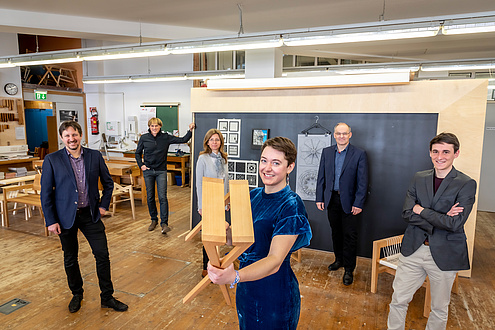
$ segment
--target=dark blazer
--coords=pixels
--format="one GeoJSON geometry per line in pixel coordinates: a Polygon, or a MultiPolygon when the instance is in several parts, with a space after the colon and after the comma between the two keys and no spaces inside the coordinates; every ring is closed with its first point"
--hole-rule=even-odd
{"type": "Polygon", "coordinates": [[[427,236],[433,259],[439,268],[444,271],[466,270],[470,268],[468,257],[468,251],[464,226],[475,202],[476,182],[465,174],[453,168],[439,186],[436,194],[434,194],[434,169],[418,172],[409,186],[403,208],[402,216],[408,223],[402,243],[401,251],[404,256],[408,256],[415,252],[423,243],[427,236]],[[445,215],[457,201],[464,208],[463,212],[453,217],[445,215]],[[425,209],[418,215],[413,212],[413,208],[417,203],[425,209]]]}
{"type": "MultiPolygon", "coordinates": [[[[58,222],[64,230],[71,228],[74,223],[77,209],[78,197],[76,179],[65,147],[53,153],[49,154],[44,158],[41,181],[41,197],[42,207],[47,227],[58,222]]],[[[100,218],[99,207],[108,208],[111,200],[114,183],[101,154],[99,151],[83,148],[83,152],[86,180],[86,185],[88,189],[89,204],[93,222],[97,222],[100,218]],[[101,201],[100,199],[98,180],[102,182],[103,190],[101,201]]]]}
{"type": "MultiPolygon", "coordinates": [[[[349,144],[346,156],[343,165],[339,183],[340,191],[340,197],[343,210],[347,214],[351,213],[352,206],[363,208],[367,193],[368,187],[368,164],[366,152],[359,148],[349,144]]],[[[323,149],[320,161],[316,189],[316,202],[324,202],[326,209],[331,199],[334,183],[335,152],[338,146],[334,145],[323,149]]]]}

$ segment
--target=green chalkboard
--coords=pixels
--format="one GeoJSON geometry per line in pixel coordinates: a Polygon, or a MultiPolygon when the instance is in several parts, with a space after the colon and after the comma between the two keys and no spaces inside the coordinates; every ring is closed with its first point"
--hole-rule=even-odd
{"type": "Polygon", "coordinates": [[[168,132],[172,134],[174,130],[178,130],[179,126],[178,117],[179,119],[179,112],[178,105],[146,105],[146,107],[156,107],[156,117],[162,120],[163,123],[162,130],[168,132]]]}

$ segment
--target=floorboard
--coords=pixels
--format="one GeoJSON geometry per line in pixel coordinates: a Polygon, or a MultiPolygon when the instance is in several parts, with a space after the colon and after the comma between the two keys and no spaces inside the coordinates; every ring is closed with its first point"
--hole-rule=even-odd
{"type": "MultiPolygon", "coordinates": [[[[11,227],[0,229],[1,264],[0,269],[0,305],[18,297],[31,303],[7,315],[0,314],[0,328],[5,329],[183,329],[238,329],[234,290],[230,292],[234,306],[227,306],[219,289],[211,284],[189,304],[183,305],[182,298],[201,280],[201,243],[198,236],[190,242],[184,242],[184,235],[189,229],[189,211],[190,189],[169,185],[168,194],[171,213],[169,223],[173,230],[165,236],[157,229],[148,233],[149,218],[146,205],[136,200],[136,220],[132,220],[129,202],[119,203],[115,217],[105,216],[104,221],[107,231],[116,297],[129,305],[129,312],[122,313],[100,308],[99,293],[95,272],[95,262],[85,238],[80,234],[80,264],[85,283],[84,299],[80,312],[69,314],[67,306],[71,298],[63,269],[63,258],[59,240],[56,236],[44,237],[41,219],[37,210],[29,221],[25,221],[23,211],[11,217],[11,227]]],[[[333,253],[303,249],[301,263],[292,261],[294,271],[299,281],[302,301],[299,329],[385,329],[389,303],[391,298],[393,276],[386,274],[379,275],[377,294],[370,293],[371,261],[366,258],[358,258],[354,285],[345,288],[342,283],[343,270],[328,272],[327,267],[333,260],[333,253]]],[[[478,212],[472,277],[459,279],[459,294],[452,294],[448,329],[494,329],[495,291],[495,213],[478,212]]],[[[425,288],[420,288],[411,303],[407,317],[406,329],[424,329],[427,320],[422,316],[425,288]]]]}

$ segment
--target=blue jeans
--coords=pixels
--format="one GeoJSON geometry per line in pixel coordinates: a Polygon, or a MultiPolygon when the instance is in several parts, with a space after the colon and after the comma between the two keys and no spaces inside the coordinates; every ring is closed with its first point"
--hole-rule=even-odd
{"type": "Polygon", "coordinates": [[[156,171],[152,169],[147,170],[143,171],[147,195],[147,201],[149,213],[152,221],[158,221],[158,216],[156,204],[155,199],[155,181],[160,205],[160,213],[161,225],[168,225],[168,210],[167,187],[167,171],[156,171]]]}

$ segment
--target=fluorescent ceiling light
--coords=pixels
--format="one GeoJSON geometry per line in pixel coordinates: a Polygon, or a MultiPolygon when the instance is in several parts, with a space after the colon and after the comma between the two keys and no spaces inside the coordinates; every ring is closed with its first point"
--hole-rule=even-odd
{"type": "Polygon", "coordinates": [[[98,84],[121,83],[148,82],[162,82],[175,81],[216,79],[235,78],[244,78],[244,70],[222,70],[224,71],[208,72],[200,71],[176,74],[150,75],[141,75],[119,76],[105,76],[83,77],[83,83],[88,84],[98,84]]]}
{"type": "Polygon", "coordinates": [[[235,80],[231,79],[217,80],[210,80],[206,89],[213,90],[244,90],[249,89],[258,90],[292,88],[336,87],[362,86],[369,85],[384,85],[407,84],[410,80],[409,73],[389,73],[387,74],[349,75],[345,76],[329,76],[290,78],[271,78],[251,79],[235,80]]]}
{"type": "Polygon", "coordinates": [[[349,33],[343,33],[339,34],[334,31],[321,32],[317,34],[304,33],[291,35],[284,35],[284,44],[287,46],[300,46],[324,44],[349,43],[356,42],[376,41],[402,39],[428,37],[436,36],[440,28],[441,27],[427,27],[425,28],[421,28],[401,29],[363,32],[349,33]]]}
{"type": "Polygon", "coordinates": [[[447,71],[478,70],[491,69],[495,69],[495,62],[483,62],[475,63],[477,62],[466,63],[452,62],[454,63],[423,64],[421,67],[421,71],[447,71]]]}
{"type": "Polygon", "coordinates": [[[495,32],[495,22],[487,22],[483,23],[461,24],[453,25],[449,25],[443,26],[442,30],[442,34],[447,35],[455,35],[475,33],[495,32]]]}
{"type": "Polygon", "coordinates": [[[6,62],[0,63],[0,68],[5,68],[14,67],[16,66],[9,61],[4,61],[6,62]]]}
{"type": "Polygon", "coordinates": [[[273,36],[268,38],[264,37],[241,38],[223,39],[215,40],[167,44],[167,50],[172,54],[186,54],[208,52],[243,50],[274,48],[281,47],[283,44],[283,40],[278,36],[273,36]]]}
{"type": "Polygon", "coordinates": [[[359,68],[347,69],[343,68],[343,69],[332,71],[339,74],[347,75],[350,74],[363,74],[386,73],[406,73],[415,72],[421,69],[419,65],[415,66],[405,67],[395,67],[391,66],[375,67],[366,68],[365,65],[359,68]]]}
{"type": "Polygon", "coordinates": [[[228,79],[240,79],[245,78],[245,74],[243,73],[231,74],[227,74],[215,75],[213,71],[211,74],[191,75],[187,75],[187,79],[190,80],[209,80],[228,79]]]}
{"type": "Polygon", "coordinates": [[[125,79],[110,79],[112,78],[104,79],[83,79],[83,83],[88,84],[102,84],[121,83],[129,83],[133,81],[129,78],[125,79]]]}
{"type": "Polygon", "coordinates": [[[166,50],[165,46],[163,43],[162,45],[142,46],[121,48],[107,49],[99,50],[81,51],[81,57],[86,61],[109,60],[115,59],[136,58],[143,57],[162,56],[170,54],[166,50]]]}
{"type": "Polygon", "coordinates": [[[81,62],[82,58],[75,56],[71,56],[73,57],[59,58],[53,58],[39,59],[33,58],[32,60],[28,60],[24,59],[20,61],[16,62],[14,59],[11,63],[15,66],[23,66],[40,65],[53,64],[66,63],[81,62]]]}
{"type": "Polygon", "coordinates": [[[131,77],[132,82],[157,82],[176,81],[180,81],[187,80],[187,77],[184,75],[180,76],[172,76],[166,77],[168,76],[160,77],[149,77],[135,78],[131,77]]]}

